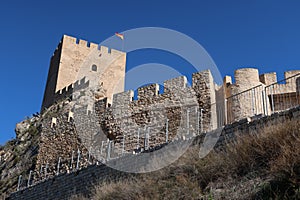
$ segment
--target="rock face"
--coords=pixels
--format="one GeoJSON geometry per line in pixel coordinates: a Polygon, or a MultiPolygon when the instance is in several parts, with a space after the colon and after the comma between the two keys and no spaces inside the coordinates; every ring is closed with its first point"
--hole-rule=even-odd
{"type": "Polygon", "coordinates": [[[19,175],[28,173],[31,170],[35,169],[36,160],[39,146],[40,120],[38,117],[32,117],[34,118],[24,120],[16,125],[16,139],[10,141],[0,148],[0,175],[1,179],[0,184],[0,197],[4,198],[13,191],[16,191],[17,187],[18,179],[19,175]]]}

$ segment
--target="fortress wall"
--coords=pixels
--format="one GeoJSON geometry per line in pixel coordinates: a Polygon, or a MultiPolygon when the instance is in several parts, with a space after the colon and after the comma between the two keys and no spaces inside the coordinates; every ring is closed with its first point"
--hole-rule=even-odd
{"type": "Polygon", "coordinates": [[[205,132],[211,130],[217,126],[216,107],[215,86],[210,71],[204,71],[193,74],[193,83],[192,87],[187,87],[187,79],[183,76],[164,81],[164,93],[159,94],[159,84],[151,84],[138,88],[138,99],[133,101],[134,91],[127,91],[122,93],[114,94],[113,99],[112,106],[106,109],[105,113],[101,114],[100,119],[101,127],[109,137],[110,139],[115,140],[115,148],[121,150],[123,141],[126,143],[125,147],[126,151],[130,152],[139,147],[143,148],[147,148],[144,143],[149,133],[149,147],[151,148],[166,142],[166,124],[168,119],[168,142],[177,138],[186,138],[199,133],[200,129],[205,132]],[[200,116],[200,109],[203,109],[202,116],[200,116]]]}
{"type": "Polygon", "coordinates": [[[269,85],[277,82],[277,77],[276,72],[272,72],[270,73],[262,74],[259,76],[260,82],[261,82],[266,85],[269,85]]]}
{"type": "Polygon", "coordinates": [[[227,121],[232,122],[247,117],[264,114],[270,114],[273,112],[284,110],[290,108],[299,104],[299,100],[300,96],[296,92],[297,87],[296,80],[298,73],[300,77],[300,71],[298,70],[289,71],[285,72],[285,77],[286,81],[277,82],[277,76],[275,72],[264,74],[258,76],[258,69],[247,68],[243,69],[239,69],[235,71],[235,76],[236,82],[232,84],[230,77],[226,76],[224,80],[224,84],[227,101],[227,121]]]}
{"type": "Polygon", "coordinates": [[[205,70],[205,71],[194,73],[192,76],[192,87],[195,92],[197,97],[198,103],[200,109],[203,109],[202,115],[203,121],[202,123],[203,127],[203,131],[209,131],[214,129],[217,128],[217,123],[216,106],[216,102],[215,85],[210,71],[209,70],[205,70]]]}
{"type": "Polygon", "coordinates": [[[299,76],[295,77],[295,76],[299,74],[300,77],[300,70],[291,70],[293,71],[288,71],[284,73],[285,80],[286,79],[288,80],[284,81],[279,81],[279,84],[275,82],[277,82],[277,76],[275,72],[271,73],[264,74],[260,75],[260,78],[263,84],[267,85],[267,93],[269,94],[273,93],[274,94],[279,94],[295,92],[296,90],[296,78],[299,76]]]}
{"type": "Polygon", "coordinates": [[[275,112],[285,110],[294,106],[298,106],[300,97],[297,91],[297,78],[300,77],[300,70],[294,70],[292,71],[288,71],[284,73],[285,79],[287,80],[283,81],[279,81],[278,83],[274,83],[270,85],[266,86],[266,94],[268,98],[267,99],[268,103],[270,106],[269,110],[273,112],[275,112]]]}
{"type": "Polygon", "coordinates": [[[152,84],[148,85],[144,87],[138,88],[138,99],[142,99],[153,98],[153,97],[158,95],[159,93],[159,85],[157,84],[152,84]]]}
{"type": "Polygon", "coordinates": [[[59,168],[60,173],[70,172],[76,168],[76,159],[78,154],[77,151],[80,150],[80,168],[88,165],[87,159],[88,155],[88,150],[84,144],[82,136],[79,137],[78,132],[75,126],[73,117],[73,113],[67,110],[71,110],[71,105],[64,103],[53,107],[45,113],[42,127],[39,148],[39,152],[37,157],[35,173],[34,178],[33,176],[34,181],[38,181],[43,178],[55,176],[57,172],[57,165],[59,158],[61,163],[59,168]],[[73,153],[74,160],[71,159],[73,153]]]}
{"type": "Polygon", "coordinates": [[[85,77],[80,80],[75,82],[76,83],[71,84],[63,89],[56,92],[53,98],[53,101],[56,102],[69,98],[71,100],[72,100],[74,92],[85,89],[89,87],[89,82],[88,80],[87,82],[85,77]]]}
{"type": "Polygon", "coordinates": [[[116,181],[134,175],[127,174],[110,168],[105,165],[101,164],[102,165],[91,165],[79,171],[75,171],[71,173],[60,174],[59,176],[53,177],[25,190],[21,190],[10,195],[11,196],[7,199],[18,200],[16,199],[25,200],[29,199],[34,200],[47,199],[51,200],[58,199],[71,199],[76,195],[83,195],[90,199],[94,188],[94,186],[108,180],[112,181],[116,181]]]}
{"type": "Polygon", "coordinates": [[[63,40],[62,53],[58,77],[56,90],[59,90],[68,85],[73,83],[78,80],[86,76],[91,85],[96,85],[102,83],[106,93],[102,95],[108,97],[111,101],[112,94],[124,91],[126,55],[126,53],[115,50],[111,50],[106,47],[102,46],[96,48],[97,45],[92,43],[88,46],[88,42],[80,39],[78,45],[73,38],[65,35],[63,40]],[[97,65],[97,70],[95,71],[92,70],[92,65],[97,65]]]}
{"type": "Polygon", "coordinates": [[[99,46],[97,44],[74,38],[70,36],[64,35],[59,46],[51,60],[46,89],[45,88],[44,102],[42,106],[42,110],[53,104],[54,100],[54,94],[86,76],[92,86],[93,85],[102,84],[104,89],[103,92],[103,96],[107,96],[110,102],[113,94],[124,91],[125,75],[126,53],[115,50],[109,50],[107,47],[99,46]],[[91,68],[94,64],[97,68],[95,71],[91,68]]]}
{"type": "MultiPolygon", "coordinates": [[[[123,180],[132,176],[137,176],[137,175],[121,172],[108,167],[105,165],[102,164],[98,165],[92,165],[75,172],[60,174],[59,176],[55,176],[26,189],[13,193],[9,196],[8,200],[12,199],[15,200],[30,199],[34,200],[43,199],[69,199],[74,195],[84,195],[88,198],[91,197],[93,189],[96,185],[108,180],[116,181],[121,179],[123,180]]],[[[285,122],[291,119],[297,119],[300,114],[300,107],[298,107],[288,111],[273,114],[273,115],[264,117],[253,121],[249,121],[245,119],[236,122],[225,126],[221,134],[215,147],[215,149],[220,149],[229,142],[234,140],[239,134],[255,134],[259,129],[267,126],[285,122]]],[[[126,165],[126,168],[131,167],[136,167],[137,162],[132,162],[133,160],[131,157],[125,156],[118,159],[111,161],[116,163],[119,162],[122,164],[126,165]]],[[[202,143],[206,135],[201,135],[194,138],[194,144],[202,143]]],[[[139,158],[138,162],[142,163],[145,161],[139,158]]],[[[214,134],[212,131],[205,134],[214,134]]],[[[139,156],[137,155],[133,155],[132,157],[139,156]]]]}
{"type": "Polygon", "coordinates": [[[258,70],[253,68],[243,68],[235,71],[235,84],[226,84],[227,90],[226,88],[227,106],[227,118],[229,123],[239,120],[246,117],[252,116],[257,114],[261,114],[263,111],[263,106],[262,102],[263,96],[262,92],[264,88],[263,84],[260,82],[258,70]],[[256,103],[255,100],[259,100],[256,103]],[[251,89],[255,87],[255,89],[251,89]]]}
{"type": "Polygon", "coordinates": [[[48,72],[48,76],[45,89],[44,94],[42,105],[42,109],[41,110],[50,106],[54,103],[54,96],[56,92],[56,84],[58,76],[58,71],[60,62],[62,46],[62,42],[60,42],[54,53],[51,58],[50,63],[49,71],[48,72]]]}

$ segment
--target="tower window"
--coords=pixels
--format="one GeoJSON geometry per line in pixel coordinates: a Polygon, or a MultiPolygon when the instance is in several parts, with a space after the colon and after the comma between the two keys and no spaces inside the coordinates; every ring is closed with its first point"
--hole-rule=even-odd
{"type": "Polygon", "coordinates": [[[97,65],[93,64],[92,67],[92,71],[98,72],[97,71],[97,65]]]}

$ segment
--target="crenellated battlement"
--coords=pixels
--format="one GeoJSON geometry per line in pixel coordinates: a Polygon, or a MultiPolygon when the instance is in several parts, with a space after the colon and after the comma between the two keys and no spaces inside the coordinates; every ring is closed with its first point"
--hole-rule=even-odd
{"type": "MultiPolygon", "coordinates": [[[[78,80],[86,76],[88,77],[95,76],[95,72],[99,74],[98,78],[102,80],[106,91],[106,95],[111,99],[113,90],[112,89],[113,86],[119,84],[115,81],[123,82],[125,76],[126,52],[122,52],[108,47],[102,46],[92,42],[66,35],[64,35],[51,58],[50,67],[42,107],[42,111],[53,104],[56,98],[62,94],[68,94],[68,87],[78,80]]],[[[115,88],[117,92],[124,91],[124,83],[115,88]]]]}
{"type": "Polygon", "coordinates": [[[70,36],[66,35],[64,35],[57,48],[55,49],[58,49],[60,44],[74,45],[79,47],[80,48],[92,49],[96,49],[100,52],[106,54],[116,55],[117,54],[126,54],[126,53],[115,49],[111,49],[105,46],[101,46],[100,44],[95,43],[85,40],[70,36]]]}
{"type": "Polygon", "coordinates": [[[80,80],[78,80],[74,83],[69,85],[70,86],[64,87],[64,88],[60,90],[55,93],[55,101],[58,101],[62,99],[68,98],[72,98],[73,92],[75,91],[82,90],[89,87],[89,80],[86,80],[86,77],[85,77],[80,80]]]}
{"type": "Polygon", "coordinates": [[[163,88],[162,93],[159,93],[160,89],[160,85],[157,83],[150,84],[140,87],[135,91],[131,90],[119,93],[113,95],[113,99],[112,106],[115,106],[127,104],[145,100],[150,101],[159,99],[166,98],[166,96],[170,97],[178,95],[178,93],[185,93],[188,91],[198,90],[195,92],[204,92],[206,87],[196,87],[201,84],[205,84],[209,90],[211,87],[214,91],[214,87],[209,85],[214,81],[209,70],[204,71],[195,73],[192,75],[193,79],[193,84],[189,87],[187,84],[187,79],[185,76],[181,76],[170,79],[163,82],[164,87],[163,88]],[[135,101],[133,98],[135,95],[136,92],[137,99],[135,101]]]}

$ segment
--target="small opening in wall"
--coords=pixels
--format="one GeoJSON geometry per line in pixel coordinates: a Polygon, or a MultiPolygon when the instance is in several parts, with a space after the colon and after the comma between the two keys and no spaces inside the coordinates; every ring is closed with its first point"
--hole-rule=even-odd
{"type": "Polygon", "coordinates": [[[93,64],[92,67],[92,71],[98,72],[97,71],[97,65],[93,64]]]}

